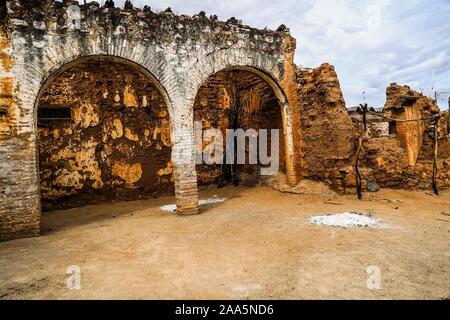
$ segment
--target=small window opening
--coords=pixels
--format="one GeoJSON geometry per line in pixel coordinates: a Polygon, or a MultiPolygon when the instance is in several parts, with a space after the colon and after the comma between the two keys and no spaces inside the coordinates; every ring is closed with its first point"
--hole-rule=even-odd
{"type": "Polygon", "coordinates": [[[48,106],[40,107],[38,110],[38,119],[39,121],[60,120],[71,120],[71,110],[70,106],[63,106],[59,105],[57,106],[48,106]]]}
{"type": "Polygon", "coordinates": [[[389,124],[389,134],[397,134],[396,122],[394,121],[390,121],[389,124]]]}

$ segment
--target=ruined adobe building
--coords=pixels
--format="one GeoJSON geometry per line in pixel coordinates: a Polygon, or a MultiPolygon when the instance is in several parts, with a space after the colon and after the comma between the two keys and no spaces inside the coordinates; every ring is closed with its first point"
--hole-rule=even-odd
{"type": "MultiPolygon", "coordinates": [[[[341,193],[355,193],[355,155],[359,137],[363,134],[362,122],[353,120],[347,112],[336,74],[332,66],[325,64],[315,69],[298,69],[297,74],[298,90],[300,103],[299,108],[302,137],[304,144],[304,164],[306,177],[324,181],[341,193]]],[[[390,135],[386,136],[371,131],[363,137],[362,155],[360,155],[360,169],[363,179],[363,190],[367,190],[367,182],[372,181],[383,187],[410,189],[430,189],[432,180],[434,145],[434,137],[431,122],[390,123],[390,135]]],[[[386,91],[387,100],[384,109],[385,114],[397,119],[427,118],[432,115],[440,114],[437,131],[438,141],[438,167],[437,182],[440,189],[450,188],[450,141],[448,137],[450,130],[447,121],[448,113],[439,111],[435,101],[405,86],[391,84],[386,91]]]]}
{"type": "MultiPolygon", "coordinates": [[[[204,128],[230,128],[229,111],[239,94],[237,121],[240,128],[280,129],[280,165],[289,185],[294,186],[303,178],[322,180],[341,192],[354,192],[353,162],[360,129],[347,113],[337,77],[332,66],[326,64],[314,70],[300,69],[294,63],[295,41],[283,25],[277,31],[253,29],[233,18],[225,22],[201,13],[192,17],[175,15],[169,10],[157,14],[147,7],[142,10],[128,5],[125,9],[99,5],[94,1],[80,6],[76,1],[9,1],[1,7],[0,60],[0,240],[40,234],[40,210],[76,206],[104,201],[134,199],[175,193],[177,201],[177,214],[198,214],[198,186],[216,183],[221,174],[219,166],[195,165],[194,121],[201,121],[204,128]]],[[[429,140],[425,127],[400,128],[390,136],[365,140],[364,179],[377,181],[381,186],[428,188],[430,171],[429,140]],[[413,131],[420,135],[411,139],[407,133],[413,131]]],[[[409,116],[409,112],[437,112],[424,97],[418,96],[412,105],[397,101],[391,105],[399,108],[393,116],[409,116]]],[[[449,127],[442,125],[440,160],[449,159],[448,142],[444,134],[449,127]]],[[[244,165],[239,169],[243,180],[257,172],[258,165],[244,165]]],[[[448,170],[440,169],[440,188],[450,187],[448,170]]],[[[387,91],[390,101],[403,93],[387,91]]]]}

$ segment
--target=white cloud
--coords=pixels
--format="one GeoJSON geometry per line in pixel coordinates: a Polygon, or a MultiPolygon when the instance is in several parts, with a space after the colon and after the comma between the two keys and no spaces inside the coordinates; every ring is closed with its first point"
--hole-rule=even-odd
{"type": "MultiPolygon", "coordinates": [[[[431,3],[424,0],[401,1],[381,0],[319,0],[313,1],[277,0],[231,0],[227,1],[207,0],[200,1],[190,0],[133,0],[134,4],[140,6],[147,4],[157,10],[163,10],[170,5],[174,12],[193,15],[203,10],[209,15],[216,14],[224,21],[232,16],[242,19],[244,23],[255,27],[276,29],[280,24],[287,24],[298,43],[296,58],[296,64],[314,67],[326,62],[335,65],[348,107],[361,102],[363,90],[369,103],[375,106],[382,106],[385,100],[385,88],[392,82],[411,85],[415,89],[430,93],[433,88],[439,91],[450,91],[450,26],[448,22],[450,15],[450,2],[446,0],[436,0],[431,3]]],[[[447,96],[442,95],[446,102],[441,101],[441,106],[446,106],[447,96]]],[[[123,1],[115,1],[117,5],[123,5],[123,1]]]]}

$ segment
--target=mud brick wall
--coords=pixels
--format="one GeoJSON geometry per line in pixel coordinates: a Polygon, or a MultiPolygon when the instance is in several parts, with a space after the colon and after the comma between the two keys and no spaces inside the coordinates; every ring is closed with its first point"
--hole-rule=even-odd
{"type": "Polygon", "coordinates": [[[39,162],[43,209],[62,208],[120,199],[132,199],[173,193],[172,165],[170,161],[171,145],[168,110],[158,90],[146,76],[133,68],[120,63],[102,62],[91,61],[79,64],[64,72],[51,82],[42,95],[39,101],[39,107],[53,108],[62,105],[70,107],[71,120],[47,120],[38,118],[39,162]]]}
{"type": "MultiPolygon", "coordinates": [[[[401,86],[396,84],[392,84],[387,89],[386,94],[387,98],[384,111],[387,115],[400,120],[404,119],[421,118],[428,118],[441,112],[433,99],[424,96],[412,90],[407,86],[401,86]]],[[[408,165],[415,165],[418,159],[419,153],[426,152],[426,146],[423,145],[425,132],[429,130],[430,122],[420,121],[416,122],[412,122],[396,123],[394,129],[403,146],[406,150],[408,165]]]]}
{"type": "MultiPolygon", "coordinates": [[[[376,181],[380,186],[409,189],[431,189],[434,157],[434,134],[432,125],[428,120],[420,122],[399,122],[393,125],[393,130],[389,137],[364,140],[364,153],[362,157],[362,164],[366,179],[376,181]]],[[[440,111],[434,100],[419,93],[406,86],[391,84],[386,91],[385,115],[398,119],[427,118],[440,113],[441,115],[438,125],[438,170],[437,181],[440,188],[445,189],[450,188],[450,141],[446,135],[448,131],[446,120],[446,114],[440,111]]]]}
{"type": "MultiPolygon", "coordinates": [[[[231,109],[235,102],[237,89],[239,96],[239,105],[237,109],[237,127],[244,130],[253,129],[257,132],[261,129],[280,129],[279,154],[280,170],[285,171],[284,139],[282,132],[282,119],[281,110],[277,99],[270,85],[260,77],[251,72],[239,70],[221,71],[210,77],[200,89],[196,97],[194,108],[194,121],[201,121],[204,131],[213,128],[220,129],[224,138],[223,145],[226,145],[226,131],[229,127],[231,109]]],[[[241,182],[252,184],[257,183],[261,165],[249,164],[249,146],[247,142],[246,147],[246,165],[237,165],[241,182]]],[[[217,183],[221,173],[221,166],[201,164],[197,166],[198,184],[203,185],[217,183]]],[[[205,150],[212,141],[204,141],[203,150],[205,150]]],[[[272,143],[269,131],[268,140],[268,147],[272,143]]]]}
{"type": "MultiPolygon", "coordinates": [[[[322,180],[341,193],[354,193],[356,184],[354,166],[357,142],[363,131],[362,123],[352,119],[346,110],[336,73],[331,65],[325,64],[315,69],[298,69],[297,74],[301,123],[305,154],[305,169],[308,178],[322,180]]],[[[413,189],[431,189],[434,149],[434,136],[430,122],[399,123],[393,125],[393,131],[389,136],[381,137],[370,133],[363,138],[363,147],[359,165],[362,176],[363,190],[367,190],[368,181],[375,181],[382,187],[413,189]]],[[[391,84],[386,91],[385,115],[397,119],[426,118],[440,113],[435,101],[405,86],[391,84]]],[[[437,181],[440,189],[450,188],[450,142],[446,135],[448,128],[446,113],[441,113],[438,130],[438,172],[437,181]]]]}
{"type": "MultiPolygon", "coordinates": [[[[391,133],[385,137],[379,137],[370,133],[363,138],[363,147],[359,165],[362,176],[363,190],[367,190],[367,182],[372,181],[383,187],[414,190],[421,189],[431,189],[434,157],[434,135],[431,122],[399,122],[391,124],[391,133]]],[[[450,162],[450,142],[445,134],[448,130],[444,115],[433,100],[405,86],[393,84],[386,89],[386,102],[384,110],[385,115],[397,119],[427,118],[440,113],[441,115],[438,125],[438,167],[437,182],[440,189],[448,189],[450,185],[450,172],[448,163],[450,162]]],[[[347,193],[355,193],[355,187],[356,181],[353,167],[349,165],[348,167],[334,167],[335,174],[331,184],[337,190],[347,193]]],[[[352,132],[356,140],[362,133],[362,123],[355,123],[357,130],[352,132]]],[[[351,164],[355,163],[353,158],[351,164]]]]}
{"type": "Polygon", "coordinates": [[[355,151],[355,142],[357,138],[355,134],[355,127],[346,109],[338,78],[333,66],[324,64],[314,69],[297,69],[297,75],[300,122],[304,144],[306,176],[309,178],[323,180],[332,185],[338,190],[345,192],[345,185],[340,170],[347,170],[352,163],[355,151]]]}

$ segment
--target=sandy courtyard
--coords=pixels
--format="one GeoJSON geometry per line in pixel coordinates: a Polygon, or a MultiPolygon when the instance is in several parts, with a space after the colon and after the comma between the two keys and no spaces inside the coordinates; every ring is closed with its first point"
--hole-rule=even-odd
{"type": "Polygon", "coordinates": [[[201,200],[214,196],[227,198],[226,202],[202,207],[202,215],[182,217],[160,210],[159,206],[175,202],[173,197],[93,206],[43,214],[43,236],[0,243],[0,299],[276,299],[377,299],[381,298],[410,299],[450,299],[450,192],[446,191],[438,198],[425,191],[415,192],[384,190],[378,193],[366,194],[363,201],[358,201],[355,196],[341,196],[330,199],[320,195],[302,195],[281,193],[267,187],[247,188],[208,189],[201,193],[201,200]],[[369,213],[381,221],[381,226],[349,229],[313,225],[307,220],[313,215],[344,212],[345,210],[369,213]],[[66,270],[71,265],[79,266],[81,271],[81,289],[68,290],[66,270]],[[377,266],[381,272],[381,289],[369,289],[367,283],[369,266],[377,266]]]}

